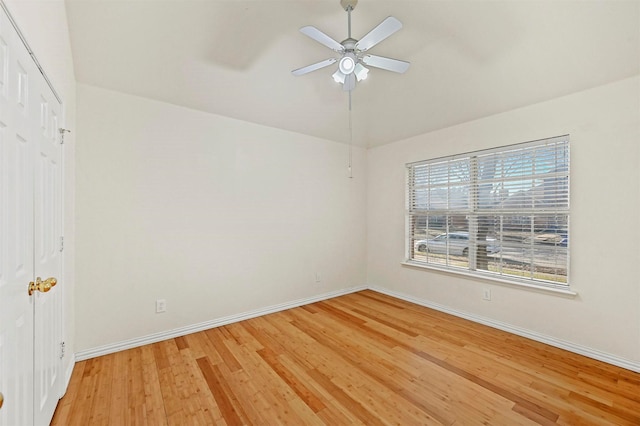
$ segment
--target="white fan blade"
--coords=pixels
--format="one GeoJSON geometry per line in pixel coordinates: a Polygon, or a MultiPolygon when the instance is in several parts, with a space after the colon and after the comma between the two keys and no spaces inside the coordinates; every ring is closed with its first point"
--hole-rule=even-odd
{"type": "Polygon", "coordinates": [[[399,73],[405,73],[411,64],[408,62],[389,58],[373,55],[366,55],[362,58],[362,62],[370,66],[382,69],[399,73]]]}
{"type": "Polygon", "coordinates": [[[313,26],[305,26],[300,29],[300,33],[301,32],[309,37],[333,50],[337,52],[344,52],[344,48],[341,44],[313,26]]]}
{"type": "Polygon", "coordinates": [[[356,85],[356,79],[355,74],[351,73],[352,74],[347,75],[345,81],[343,85],[343,90],[346,91],[350,91],[354,89],[356,85]]]}
{"type": "Polygon", "coordinates": [[[292,74],[299,76],[325,67],[335,63],[338,60],[334,58],[330,58],[320,62],[300,68],[292,71],[292,74]]]}
{"type": "Polygon", "coordinates": [[[361,39],[355,45],[356,50],[362,51],[366,51],[390,36],[402,28],[402,23],[397,19],[390,16],[384,20],[361,39]]]}

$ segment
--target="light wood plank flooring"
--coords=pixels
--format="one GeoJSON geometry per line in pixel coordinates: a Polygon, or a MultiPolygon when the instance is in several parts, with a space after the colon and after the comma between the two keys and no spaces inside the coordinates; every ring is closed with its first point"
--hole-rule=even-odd
{"type": "Polygon", "coordinates": [[[640,425],[640,378],[639,374],[370,291],[365,291],[89,360],[76,364],[67,393],[58,406],[52,425],[238,425],[242,424],[265,425],[349,425],[358,424],[509,425],[554,424],[577,425],[640,425]]]}

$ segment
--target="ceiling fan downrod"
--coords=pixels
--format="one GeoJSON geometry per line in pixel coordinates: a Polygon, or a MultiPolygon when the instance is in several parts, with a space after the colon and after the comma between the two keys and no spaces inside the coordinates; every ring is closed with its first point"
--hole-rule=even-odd
{"type": "Polygon", "coordinates": [[[352,35],[351,28],[351,12],[353,9],[353,7],[351,6],[347,6],[346,10],[348,14],[348,38],[351,39],[351,33],[352,35]]]}
{"type": "Polygon", "coordinates": [[[357,4],[357,0],[341,0],[340,3],[344,10],[347,11],[348,15],[348,38],[351,39],[351,11],[353,11],[357,4]]]}

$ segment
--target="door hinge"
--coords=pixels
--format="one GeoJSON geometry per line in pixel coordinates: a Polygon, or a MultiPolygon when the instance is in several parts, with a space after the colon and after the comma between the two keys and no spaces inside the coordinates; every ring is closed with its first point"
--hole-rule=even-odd
{"type": "Polygon", "coordinates": [[[60,345],[60,359],[64,358],[65,354],[65,342],[61,342],[60,345]]]}
{"type": "Polygon", "coordinates": [[[61,253],[64,249],[64,236],[60,236],[60,246],[59,250],[61,253]]]}
{"type": "Polygon", "coordinates": [[[60,140],[60,144],[64,144],[64,135],[67,131],[68,132],[70,133],[71,131],[67,129],[59,128],[58,130],[61,136],[60,140]]]}

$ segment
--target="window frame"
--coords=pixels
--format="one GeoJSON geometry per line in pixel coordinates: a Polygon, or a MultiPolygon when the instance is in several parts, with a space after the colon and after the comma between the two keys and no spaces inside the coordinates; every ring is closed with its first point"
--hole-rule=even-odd
{"type": "MultiPolygon", "coordinates": [[[[570,221],[570,138],[568,134],[554,137],[414,162],[406,164],[405,231],[405,265],[437,270],[496,281],[503,283],[573,294],[570,285],[569,225],[570,221]],[[522,190],[520,196],[531,198],[531,205],[503,208],[506,203],[515,204],[515,200],[505,196],[502,200],[501,208],[482,207],[479,197],[486,203],[488,195],[481,193],[480,186],[498,182],[503,185],[508,180],[503,173],[500,179],[494,169],[492,178],[488,179],[479,172],[478,161],[492,156],[502,160],[501,167],[505,165],[506,159],[517,159],[517,155],[531,154],[531,166],[521,165],[521,169],[531,171],[510,179],[512,187],[531,180],[530,191],[522,190]],[[416,259],[416,242],[421,241],[421,247],[429,242],[429,218],[438,218],[434,222],[441,227],[444,216],[444,233],[439,236],[462,232],[450,226],[453,217],[459,222],[464,215],[469,242],[467,253],[467,262],[451,262],[450,257],[454,255],[448,251],[444,254],[445,262],[429,260],[429,250],[425,250],[424,258],[416,259]],[[523,221],[522,228],[531,235],[530,262],[520,261],[524,271],[528,270],[528,276],[517,276],[502,267],[509,262],[499,255],[498,272],[491,271],[487,263],[496,257],[489,258],[489,254],[496,256],[489,249],[501,251],[507,247],[503,225],[504,217],[515,222],[519,219],[523,221]],[[536,237],[538,222],[557,224],[552,234],[563,237],[562,241],[551,244],[556,271],[553,275],[536,272],[540,266],[536,261],[536,251],[542,247],[536,237]],[[488,221],[500,217],[499,239],[497,243],[489,242],[489,233],[480,234],[478,227],[482,220],[488,221]],[[560,154],[553,169],[548,169],[544,172],[536,171],[537,161],[549,168],[549,163],[543,163],[544,156],[536,158],[535,153],[555,150],[560,154]],[[457,166],[464,163],[468,170],[467,181],[462,185],[457,181],[450,183],[451,164],[457,166]],[[447,191],[445,208],[434,208],[430,191],[434,188],[447,191]],[[431,169],[447,169],[447,184],[431,183],[440,180],[432,178],[431,169]],[[466,185],[466,204],[458,199],[455,208],[451,207],[451,188],[455,187],[458,192],[464,193],[466,185]],[[425,208],[417,208],[419,179],[430,182],[420,187],[425,208]],[[422,221],[426,235],[422,241],[416,238],[417,221],[422,221]],[[485,269],[477,269],[478,247],[483,251],[485,269]],[[542,180],[543,184],[542,202],[535,182],[542,180]],[[426,168],[429,177],[417,176],[419,167],[426,168]],[[477,235],[484,236],[483,243],[476,241],[477,235]],[[546,200],[549,187],[552,195],[550,201],[546,200]],[[553,277],[549,279],[539,278],[544,276],[553,277]],[[566,262],[561,261],[566,255],[566,262]]],[[[526,253],[525,238],[521,243],[513,243],[516,250],[521,249],[526,253]]]]}

